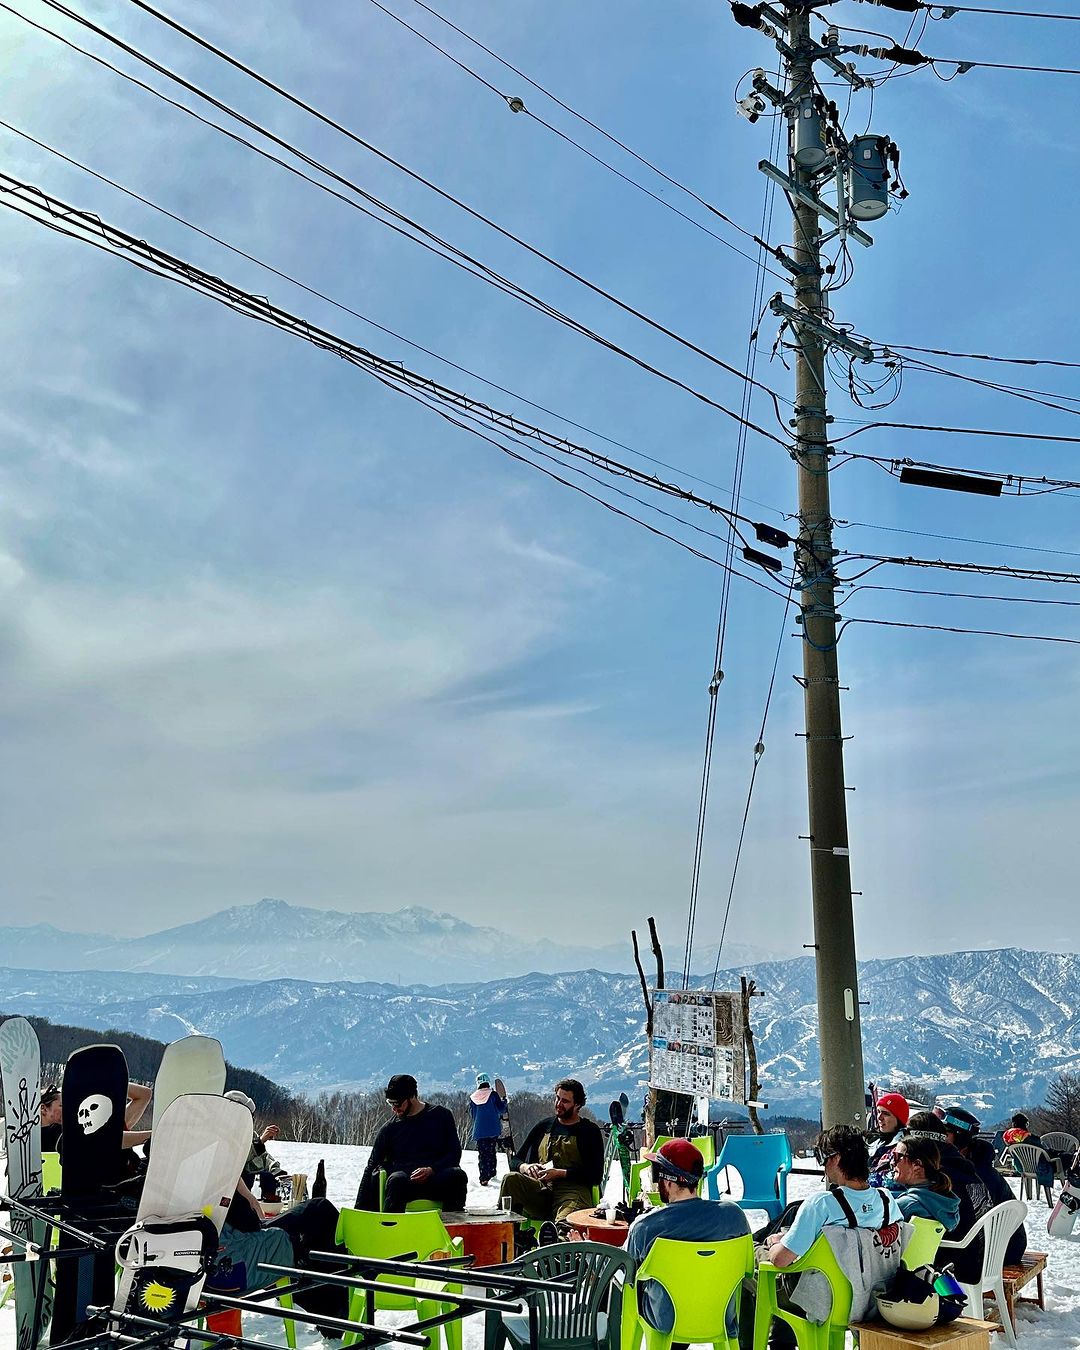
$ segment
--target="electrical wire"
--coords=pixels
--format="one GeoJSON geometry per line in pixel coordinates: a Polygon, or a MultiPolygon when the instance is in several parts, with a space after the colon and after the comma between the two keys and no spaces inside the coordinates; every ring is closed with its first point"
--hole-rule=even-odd
{"type": "Polygon", "coordinates": [[[988,636],[1010,639],[1072,645],[1080,645],[1080,639],[1048,635],[1024,634],[994,630],[982,630],[964,627],[876,619],[853,616],[845,620],[838,631],[838,640],[843,631],[849,626],[856,623],[897,628],[917,629],[957,634],[988,636]]]}
{"type": "Polygon", "coordinates": [[[871,562],[872,566],[850,577],[837,578],[842,584],[848,584],[861,578],[883,565],[909,566],[988,576],[1003,576],[1022,580],[1061,584],[1080,584],[1080,573],[1053,572],[1047,569],[1016,568],[1001,564],[970,563],[939,559],[928,559],[856,553],[843,553],[840,562],[863,561],[871,562]]]}
{"type": "MultiPolygon", "coordinates": [[[[609,162],[567,133],[547,121],[529,108],[522,99],[506,94],[477,71],[378,0],[368,0],[372,5],[418,38],[494,94],[516,114],[525,116],[574,148],[598,165],[724,246],[756,265],[757,259],[712,230],[609,162]]],[[[734,226],[752,240],[768,249],[773,256],[780,256],[779,251],[740,226],[734,226]]],[[[786,281],[786,274],[769,269],[771,275],[786,281]]],[[[729,221],[729,219],[714,209],[714,213],[729,221]]]]}
{"type": "Polygon", "coordinates": [[[950,592],[921,588],[909,588],[869,583],[854,586],[839,604],[846,603],[856,593],[863,590],[945,598],[1047,606],[1080,608],[1080,601],[1065,600],[1043,597],[988,595],[980,593],[960,592],[950,592]]]}
{"type": "MultiPolygon", "coordinates": [[[[573,444],[448,388],[397,363],[381,357],[233,285],[132,236],[92,214],[81,211],[40,190],[0,172],[0,204],[67,237],[87,243],[154,276],[174,281],[235,311],[304,340],[363,369],[389,388],[424,402],[445,419],[473,432],[475,428],[456,420],[448,408],[462,416],[484,419],[496,433],[512,438],[526,435],[567,455],[579,455],[600,468],[607,457],[573,444]],[[436,408],[431,400],[445,405],[436,408]]],[[[722,568],[726,564],[614,506],[532,462],[540,472],[580,492],[614,512],[675,543],[687,551],[722,568]]],[[[656,488],[660,483],[626,465],[616,469],[616,474],[656,488]]],[[[659,489],[703,507],[707,501],[670,484],[659,489]]],[[[482,432],[484,438],[521,462],[531,463],[482,432]]],[[[783,594],[773,587],[739,572],[740,576],[775,594],[783,594]]],[[[708,508],[725,517],[732,514],[712,503],[708,508]]],[[[531,453],[544,454],[530,445],[531,453]]]]}
{"type": "MultiPolygon", "coordinates": [[[[338,121],[144,0],[127,1],[302,111],[329,127],[530,254],[675,342],[735,376],[741,378],[736,368],[613,294],[517,235],[338,121]]],[[[197,96],[323,172],[344,181],[324,165],[318,164],[289,143],[141,51],[58,0],[41,0],[44,4],[83,26],[197,96]]],[[[775,391],[760,386],[774,400],[776,416],[783,423],[775,391]]],[[[349,182],[350,189],[359,190],[356,185],[349,182]]]]}
{"type": "MultiPolygon", "coordinates": [[[[782,619],[757,740],[754,749],[753,762],[739,831],[714,968],[711,988],[715,990],[725,941],[742,854],[758,769],[765,750],[765,731],[774,691],[782,645],[787,628],[787,607],[784,608],[782,619]]],[[[791,591],[789,587],[788,598],[790,604],[791,591]]]]}
{"type": "Polygon", "coordinates": [[[843,528],[864,528],[881,531],[906,534],[918,537],[931,538],[952,542],[966,543],[989,547],[1003,548],[1034,552],[1047,555],[1055,555],[1080,558],[1080,552],[1004,541],[990,540],[925,531],[861,521],[834,519],[833,524],[843,528]]]}
{"type": "Polygon", "coordinates": [[[926,354],[998,363],[1037,366],[1042,365],[1061,368],[1080,369],[1080,363],[1046,358],[1019,358],[988,354],[964,352],[893,343],[888,343],[887,348],[892,351],[911,351],[926,354]]]}
{"type": "MultiPolygon", "coordinates": [[[[8,122],[0,118],[0,127],[45,151],[71,166],[264,270],[416,350],[522,403],[658,467],[666,469],[716,491],[730,493],[729,489],[646,453],[533,400],[521,393],[498,383],[436,351],[414,341],[289,273],[242,249],[139,193],[8,122]]],[[[747,498],[750,503],[783,518],[786,514],[775,507],[747,498]]]]}
{"type": "MultiPolygon", "coordinates": [[[[895,429],[936,433],[941,433],[1075,444],[1080,443],[1080,436],[1071,436],[1056,434],[945,426],[884,421],[876,421],[859,425],[856,430],[837,437],[832,438],[832,444],[836,445],[872,429],[895,429]]],[[[851,421],[837,418],[837,422],[851,421]]]]}
{"type": "Polygon", "coordinates": [[[1052,479],[1044,476],[1027,475],[943,465],[934,462],[918,461],[908,458],[892,458],[847,451],[840,451],[841,462],[854,461],[871,462],[895,477],[899,477],[905,468],[919,468],[949,474],[961,475],[1001,485],[1001,495],[1019,496],[1047,495],[1053,493],[1064,493],[1070,490],[1080,490],[1080,481],[1052,479]]]}
{"type": "Polygon", "coordinates": [[[1040,12],[1005,10],[990,8],[962,6],[952,5],[951,3],[946,6],[935,4],[924,6],[930,13],[931,19],[940,20],[947,16],[932,13],[936,9],[947,9],[952,12],[974,13],[989,15],[1000,15],[1012,17],[1020,17],[1041,20],[1056,20],[1080,22],[1080,15],[1040,12]]]}

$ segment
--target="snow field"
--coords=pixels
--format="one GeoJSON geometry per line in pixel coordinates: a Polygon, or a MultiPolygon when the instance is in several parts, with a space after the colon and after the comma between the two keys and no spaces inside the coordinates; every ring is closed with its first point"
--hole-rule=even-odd
{"type": "MultiPolygon", "coordinates": [[[[1028,1201],[1029,1213],[1026,1224],[1032,1248],[1048,1252],[1045,1313],[1033,1305],[1021,1304],[1017,1308],[1018,1340],[1022,1350],[1080,1350],[1080,1242],[1067,1242],[1050,1238],[1045,1229],[1049,1211],[1044,1201],[1028,1201]]],[[[370,1150],[362,1147],[276,1141],[271,1146],[272,1155],[290,1172],[307,1172],[310,1186],[320,1157],[325,1162],[328,1198],[339,1207],[351,1206],[370,1150]]],[[[497,1194],[497,1184],[479,1185],[477,1153],[467,1150],[461,1160],[469,1179],[468,1206],[491,1205],[497,1194]]],[[[278,1320],[269,1317],[244,1315],[244,1335],[272,1346],[285,1344],[278,1320]]],[[[478,1314],[463,1321],[463,1350],[483,1350],[483,1320],[478,1314]]],[[[0,1350],[15,1350],[14,1306],[10,1301],[0,1312],[0,1350]]],[[[313,1328],[296,1325],[298,1350],[323,1350],[340,1342],[325,1343],[313,1328]]],[[[816,1177],[792,1176],[789,1181],[789,1199],[813,1194],[822,1184],[816,1177]]],[[[394,1325],[410,1321],[409,1313],[377,1313],[379,1324],[394,1325]]],[[[613,1195],[620,1189],[614,1172],[607,1190],[613,1195]]],[[[752,1227],[765,1222],[765,1215],[749,1215],[752,1227]]],[[[993,1338],[991,1350],[1004,1350],[1004,1339],[993,1338]]],[[[499,1177],[505,1172],[506,1158],[499,1154],[499,1177]]],[[[736,1198],[739,1194],[737,1178],[732,1174],[736,1198]]],[[[1033,1285],[1024,1290],[1025,1295],[1034,1293],[1033,1285]]]]}

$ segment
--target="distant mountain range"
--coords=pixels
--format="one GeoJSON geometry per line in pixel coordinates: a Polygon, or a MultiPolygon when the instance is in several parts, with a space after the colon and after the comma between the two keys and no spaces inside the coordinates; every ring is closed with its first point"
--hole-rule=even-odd
{"type": "MultiPolygon", "coordinates": [[[[0,969],[0,1013],[33,1013],[102,1030],[117,1027],[168,1041],[193,1030],[219,1036],[229,1058],[298,1091],[381,1086],[389,1072],[412,1071],[427,1088],[467,1088],[478,1069],[501,1074],[511,1088],[540,1088],[561,1074],[576,1070],[599,1098],[626,1088],[637,1102],[646,1067],[643,1011],[637,977],[591,970],[429,986],[278,979],[256,983],[127,972],[49,973],[0,969]]],[[[1049,1081],[1080,1066],[1080,988],[1074,955],[1005,949],[865,962],[860,969],[866,1075],[885,1085],[917,1079],[972,1106],[988,1120],[1042,1100],[1049,1081]]],[[[813,962],[806,957],[755,966],[751,973],[766,996],[753,1002],[763,1096],[778,1110],[817,1114],[820,1088],[813,962]]],[[[717,987],[738,987],[739,970],[722,972],[717,987]]]]}
{"type": "MultiPolygon", "coordinates": [[[[291,905],[282,900],[264,899],[254,905],[232,907],[201,920],[140,937],[124,938],[64,931],[47,924],[4,929],[3,959],[8,966],[21,969],[131,971],[268,980],[300,976],[309,980],[381,981],[405,984],[485,980],[523,974],[596,968],[618,972],[633,969],[629,940],[599,948],[514,937],[495,928],[474,926],[452,915],[413,906],[391,913],[345,913],[291,905]]],[[[736,944],[725,949],[731,963],[766,961],[770,953],[736,944]]]]}

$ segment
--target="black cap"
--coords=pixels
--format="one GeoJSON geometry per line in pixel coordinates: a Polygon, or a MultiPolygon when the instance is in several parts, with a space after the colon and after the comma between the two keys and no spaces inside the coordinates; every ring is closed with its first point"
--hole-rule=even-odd
{"type": "Polygon", "coordinates": [[[945,1110],[943,1120],[947,1129],[953,1132],[973,1136],[978,1133],[980,1122],[973,1114],[965,1109],[957,1107],[950,1107],[945,1110]]]}
{"type": "Polygon", "coordinates": [[[414,1076],[407,1074],[398,1074],[390,1077],[385,1090],[385,1095],[388,1100],[397,1102],[404,1101],[417,1096],[418,1092],[418,1085],[414,1076]]]}

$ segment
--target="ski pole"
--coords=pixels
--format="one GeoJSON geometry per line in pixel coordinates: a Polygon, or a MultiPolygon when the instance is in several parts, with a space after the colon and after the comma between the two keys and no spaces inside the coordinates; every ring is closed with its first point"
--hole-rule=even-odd
{"type": "MultiPolygon", "coordinates": [[[[417,1285],[399,1285],[388,1283],[381,1279],[367,1279],[360,1276],[318,1272],[274,1264],[260,1262],[257,1269],[283,1275],[313,1275],[316,1282],[341,1285],[346,1287],[411,1297],[416,1295],[417,1285]]],[[[432,1291],[433,1301],[452,1303],[463,1306],[468,1305],[470,1309],[481,1309],[518,1314],[523,1310],[519,1302],[510,1303],[443,1289],[432,1291]]]]}

